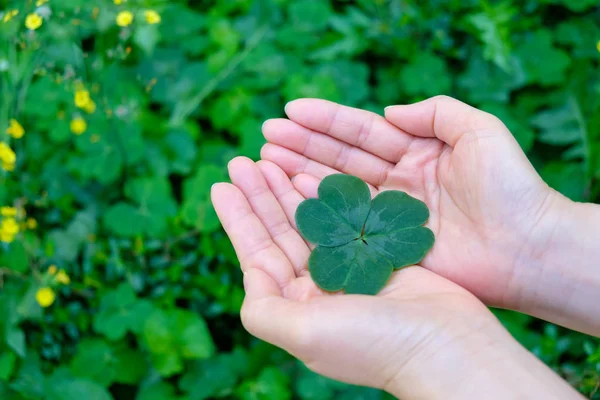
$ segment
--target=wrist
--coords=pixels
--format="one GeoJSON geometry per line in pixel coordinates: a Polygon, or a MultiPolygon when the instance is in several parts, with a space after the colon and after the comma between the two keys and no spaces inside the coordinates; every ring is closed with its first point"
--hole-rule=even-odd
{"type": "Polygon", "coordinates": [[[513,279],[517,294],[517,303],[506,305],[510,308],[578,330],[592,334],[600,335],[600,318],[594,319],[596,306],[600,300],[600,248],[597,241],[600,236],[600,207],[594,204],[574,202],[558,193],[553,191],[541,218],[534,225],[529,238],[523,241],[524,245],[515,266],[513,279]]]}
{"type": "Polygon", "coordinates": [[[488,399],[531,398],[532,392],[544,399],[581,399],[577,392],[539,360],[517,343],[494,317],[492,321],[488,324],[466,334],[457,334],[454,339],[437,349],[429,349],[416,355],[409,363],[404,363],[403,367],[385,389],[398,398],[407,400],[414,399],[426,400],[431,399],[463,399],[484,398],[488,399]]]}

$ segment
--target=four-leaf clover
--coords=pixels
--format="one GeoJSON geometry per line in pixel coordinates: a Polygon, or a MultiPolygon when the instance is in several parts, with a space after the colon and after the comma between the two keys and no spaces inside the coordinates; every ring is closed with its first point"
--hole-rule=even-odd
{"type": "Polygon", "coordinates": [[[366,183],[356,177],[342,174],[335,174],[324,178],[318,189],[318,199],[307,199],[300,204],[296,212],[297,228],[305,239],[317,245],[312,252],[308,262],[308,268],[313,279],[318,286],[327,291],[338,291],[344,289],[347,294],[377,294],[387,282],[394,270],[420,262],[433,245],[434,237],[432,231],[422,226],[430,216],[427,206],[422,202],[400,191],[384,191],[371,200],[370,192],[366,183]]]}

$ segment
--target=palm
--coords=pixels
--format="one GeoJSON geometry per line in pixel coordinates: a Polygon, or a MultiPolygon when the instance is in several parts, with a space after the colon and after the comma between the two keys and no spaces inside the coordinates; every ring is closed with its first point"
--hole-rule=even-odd
{"type": "Polygon", "coordinates": [[[345,295],[341,296],[324,293],[315,286],[306,269],[310,249],[295,229],[294,214],[298,204],[305,198],[294,187],[284,172],[274,164],[264,160],[255,165],[251,160],[242,157],[232,160],[229,167],[232,184],[218,184],[213,188],[212,197],[215,208],[236,250],[243,270],[246,293],[242,315],[243,323],[252,334],[284,348],[302,360],[313,370],[334,378],[353,383],[384,388],[398,372],[398,355],[402,359],[424,351],[422,337],[440,337],[427,342],[428,350],[445,345],[448,335],[438,335],[443,328],[450,335],[463,336],[477,330],[478,326],[489,324],[494,318],[475,297],[458,286],[420,267],[408,268],[394,275],[385,289],[376,296],[345,295]]]}
{"type": "Polygon", "coordinates": [[[393,189],[405,191],[426,202],[431,212],[429,225],[436,235],[436,245],[423,263],[425,267],[465,287],[489,303],[501,305],[507,292],[515,289],[510,286],[519,249],[532,226],[525,221],[536,221],[548,192],[547,186],[541,181],[512,137],[500,121],[454,100],[444,98],[431,100],[437,104],[400,112],[388,111],[388,117],[395,125],[374,114],[319,100],[300,100],[289,105],[286,111],[291,120],[270,120],[262,129],[269,142],[263,149],[262,156],[283,168],[289,176],[295,177],[294,185],[305,197],[314,197],[320,179],[329,174],[339,172],[356,175],[370,183],[373,192],[393,189]]]}

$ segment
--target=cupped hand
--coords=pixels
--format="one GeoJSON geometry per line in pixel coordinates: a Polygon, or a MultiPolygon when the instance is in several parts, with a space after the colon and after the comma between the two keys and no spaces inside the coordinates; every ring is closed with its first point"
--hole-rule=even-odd
{"type": "Polygon", "coordinates": [[[449,97],[440,96],[412,105],[387,107],[384,118],[377,114],[316,99],[302,99],[287,103],[286,112],[289,119],[269,119],[263,126],[263,134],[269,142],[262,149],[261,157],[278,165],[293,179],[295,188],[305,197],[315,197],[319,181],[327,175],[340,172],[358,176],[370,184],[373,193],[392,189],[404,191],[428,204],[431,215],[428,225],[436,235],[436,244],[422,263],[424,267],[462,286],[490,305],[519,309],[524,296],[535,296],[530,289],[536,287],[541,271],[527,265],[526,260],[539,257],[556,223],[557,209],[564,205],[565,199],[546,185],[538,175],[505,125],[495,117],[449,97]]]}
{"type": "Polygon", "coordinates": [[[242,310],[242,322],[249,332],[262,339],[283,348],[301,360],[314,371],[342,381],[384,389],[401,398],[477,398],[491,390],[503,398],[532,387],[519,384],[528,380],[544,382],[542,387],[535,390],[573,395],[573,390],[515,342],[483,304],[474,296],[457,285],[421,267],[409,267],[395,273],[386,287],[376,296],[332,294],[319,290],[311,279],[306,267],[310,248],[295,229],[294,212],[304,197],[280,168],[269,161],[254,162],[242,157],[230,161],[229,170],[232,183],[220,183],[213,186],[212,200],[218,215],[236,250],[244,276],[246,295],[242,310]]]}

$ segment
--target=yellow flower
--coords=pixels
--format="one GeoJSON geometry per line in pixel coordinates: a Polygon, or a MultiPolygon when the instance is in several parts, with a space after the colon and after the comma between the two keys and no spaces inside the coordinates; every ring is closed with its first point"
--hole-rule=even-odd
{"type": "Polygon", "coordinates": [[[70,283],[70,278],[67,273],[63,270],[61,268],[56,275],[56,281],[62,284],[67,285],[70,283]]]}
{"type": "Polygon", "coordinates": [[[89,114],[91,114],[95,112],[96,108],[97,107],[95,102],[94,101],[90,99],[89,101],[83,109],[89,114]]]}
{"type": "Polygon", "coordinates": [[[8,22],[17,15],[19,14],[19,10],[13,9],[15,10],[7,10],[4,15],[3,18],[3,22],[6,23],[8,22]]]}
{"type": "Polygon", "coordinates": [[[17,212],[16,208],[12,207],[5,206],[0,208],[0,215],[3,217],[10,217],[14,218],[17,214],[17,212]]]}
{"type": "Polygon", "coordinates": [[[24,134],[25,132],[23,128],[20,124],[19,122],[14,119],[11,119],[9,123],[9,127],[6,129],[6,133],[16,139],[20,139],[24,134]]]}
{"type": "Polygon", "coordinates": [[[51,275],[55,275],[57,273],[57,269],[56,265],[50,265],[48,269],[48,273],[51,275]]]}
{"type": "Polygon", "coordinates": [[[28,218],[26,222],[26,225],[28,229],[32,230],[36,229],[38,225],[37,221],[33,218],[28,218]]]}
{"type": "Polygon", "coordinates": [[[0,241],[6,243],[11,243],[14,239],[14,235],[11,235],[0,231],[0,241]]]}
{"type": "Polygon", "coordinates": [[[122,11],[120,12],[119,12],[116,18],[116,22],[118,26],[125,27],[131,24],[133,20],[134,16],[133,15],[130,11],[122,11]]]}
{"type": "Polygon", "coordinates": [[[596,47],[598,51],[599,53],[600,51],[600,40],[598,40],[596,47]]]}
{"type": "Polygon", "coordinates": [[[12,242],[19,231],[19,227],[14,218],[3,218],[0,224],[0,241],[8,243],[12,242]]]}
{"type": "Polygon", "coordinates": [[[14,218],[4,218],[1,223],[0,226],[0,230],[5,233],[8,234],[16,235],[19,231],[19,227],[14,218]]]}
{"type": "Polygon", "coordinates": [[[51,288],[47,287],[41,287],[36,293],[36,300],[41,307],[46,308],[50,306],[54,303],[56,297],[54,292],[51,288]]]}
{"type": "Polygon", "coordinates": [[[42,17],[36,13],[32,13],[26,16],[25,25],[28,29],[32,30],[36,30],[42,25],[43,21],[42,17]]]}
{"type": "Polygon", "coordinates": [[[119,5],[127,1],[128,0],[113,0],[113,1],[115,5],[119,5]]]}
{"type": "Polygon", "coordinates": [[[77,108],[84,108],[89,104],[91,100],[89,92],[85,89],[79,89],[75,91],[74,102],[77,108]]]}
{"type": "Polygon", "coordinates": [[[72,133],[76,135],[80,135],[84,133],[87,129],[87,125],[86,121],[82,118],[78,117],[73,119],[70,123],[70,129],[72,133]]]}
{"type": "Polygon", "coordinates": [[[145,18],[147,23],[150,24],[156,24],[161,22],[161,18],[159,14],[156,11],[152,10],[146,10],[144,13],[145,18]]]}
{"type": "Polygon", "coordinates": [[[38,0],[36,3],[36,7],[39,7],[49,2],[49,0],[38,0]]]}
{"type": "Polygon", "coordinates": [[[15,165],[16,161],[16,156],[13,150],[4,142],[0,142],[0,160],[2,164],[2,168],[6,170],[6,171],[10,171],[14,170],[15,165]]]}

